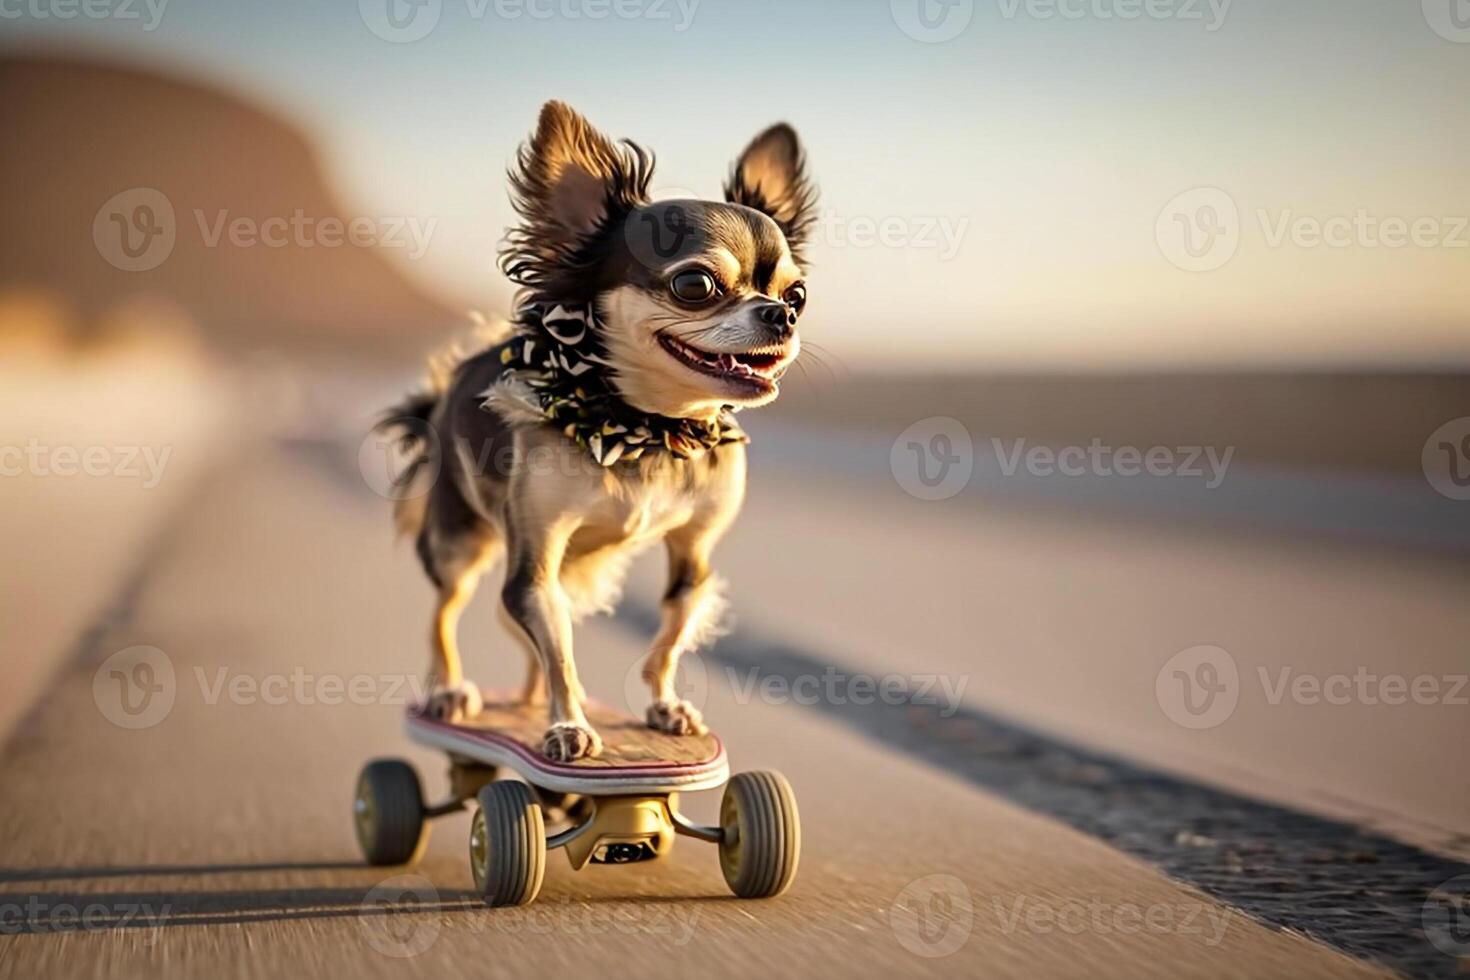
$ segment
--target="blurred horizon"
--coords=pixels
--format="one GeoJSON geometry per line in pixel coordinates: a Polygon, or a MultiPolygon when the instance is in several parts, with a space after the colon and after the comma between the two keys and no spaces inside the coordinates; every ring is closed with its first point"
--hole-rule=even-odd
{"type": "MultiPolygon", "coordinates": [[[[659,154],[654,193],[716,196],[730,159],[758,129],[784,118],[801,131],[824,198],[812,263],[813,300],[807,333],[839,364],[857,371],[1470,370],[1470,233],[1458,224],[1470,207],[1463,166],[1470,135],[1463,93],[1470,82],[1470,49],[1442,35],[1416,3],[1197,4],[1202,19],[1099,16],[1107,2],[1067,7],[1090,15],[1041,17],[1045,3],[959,3],[972,17],[954,38],[931,44],[906,33],[902,5],[663,3],[638,17],[611,17],[531,16],[534,6],[428,1],[433,30],[406,44],[373,33],[373,1],[328,10],[284,3],[135,6],[139,20],[22,16],[6,20],[0,54],[125,67],[230,95],[303,136],[341,213],[420,221],[424,248],[377,248],[407,287],[443,310],[505,314],[512,290],[494,266],[496,246],[510,220],[503,170],[547,97],[568,100],[611,136],[633,138],[659,154]]],[[[289,214],[289,192],[271,204],[289,214]]]]}

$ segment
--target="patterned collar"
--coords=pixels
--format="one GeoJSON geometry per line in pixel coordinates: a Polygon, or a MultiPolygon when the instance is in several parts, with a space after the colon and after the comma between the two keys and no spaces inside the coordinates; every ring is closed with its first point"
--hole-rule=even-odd
{"type": "Polygon", "coordinates": [[[670,417],[643,412],[627,404],[615,389],[595,307],[555,304],[528,304],[518,310],[512,338],[501,347],[500,360],[514,377],[524,382],[534,395],[547,422],[558,427],[604,467],[641,457],[646,451],[666,452],[679,459],[695,459],[724,443],[749,441],[735,420],[733,407],[725,406],[712,421],[670,417]]]}

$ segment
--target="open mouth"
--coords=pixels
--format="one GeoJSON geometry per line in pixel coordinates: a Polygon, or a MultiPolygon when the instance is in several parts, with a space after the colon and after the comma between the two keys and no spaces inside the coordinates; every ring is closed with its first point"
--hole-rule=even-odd
{"type": "Polygon", "coordinates": [[[667,352],[685,366],[698,373],[724,381],[735,387],[758,393],[765,393],[776,389],[776,384],[791,362],[791,347],[784,345],[774,345],[737,353],[704,351],[667,334],[659,334],[659,341],[667,352]]]}

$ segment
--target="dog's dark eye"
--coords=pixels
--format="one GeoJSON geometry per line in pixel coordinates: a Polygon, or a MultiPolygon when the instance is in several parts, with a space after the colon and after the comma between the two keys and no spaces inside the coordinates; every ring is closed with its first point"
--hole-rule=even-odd
{"type": "Polygon", "coordinates": [[[789,287],[783,295],[782,299],[798,316],[803,310],[807,300],[806,286],[802,283],[796,283],[789,287]]]}
{"type": "Polygon", "coordinates": [[[703,269],[690,269],[679,272],[670,280],[669,287],[672,295],[681,302],[692,304],[701,304],[709,301],[717,295],[719,287],[712,275],[703,269]]]}

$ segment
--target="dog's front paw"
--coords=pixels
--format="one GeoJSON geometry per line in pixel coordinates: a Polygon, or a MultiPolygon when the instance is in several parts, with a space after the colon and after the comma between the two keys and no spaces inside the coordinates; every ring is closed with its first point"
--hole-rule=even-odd
{"type": "Polygon", "coordinates": [[[602,750],[602,741],[596,732],[584,723],[567,722],[555,724],[546,732],[543,744],[543,753],[548,759],[558,762],[570,762],[578,759],[598,756],[602,750]]]}
{"type": "Polygon", "coordinates": [[[427,717],[451,723],[458,723],[478,716],[483,708],[483,698],[476,684],[468,680],[461,680],[457,685],[436,688],[429,696],[424,707],[424,713],[427,717]]]}
{"type": "Polygon", "coordinates": [[[646,719],[648,727],[666,733],[676,735],[704,735],[708,733],[708,728],[704,723],[701,712],[686,700],[659,700],[652,703],[647,710],[646,719]]]}

